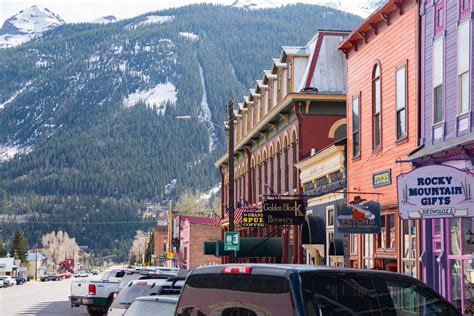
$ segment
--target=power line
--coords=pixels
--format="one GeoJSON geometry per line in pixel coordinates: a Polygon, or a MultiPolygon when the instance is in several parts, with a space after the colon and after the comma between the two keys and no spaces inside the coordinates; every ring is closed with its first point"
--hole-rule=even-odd
{"type": "Polygon", "coordinates": [[[102,225],[123,224],[155,224],[155,221],[118,221],[112,222],[114,221],[100,222],[55,222],[47,221],[49,222],[37,221],[30,221],[24,220],[26,221],[18,220],[0,220],[0,223],[6,223],[27,224],[47,224],[68,225],[102,225]]]}

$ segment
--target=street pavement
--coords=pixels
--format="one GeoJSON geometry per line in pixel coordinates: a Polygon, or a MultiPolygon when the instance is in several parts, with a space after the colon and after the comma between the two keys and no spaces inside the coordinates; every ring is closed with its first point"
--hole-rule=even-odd
{"type": "Polygon", "coordinates": [[[71,310],[68,298],[70,294],[70,287],[74,277],[68,280],[45,282],[29,282],[23,285],[6,288],[0,288],[0,316],[14,316],[19,315],[23,316],[30,315],[41,315],[46,316],[53,315],[88,315],[85,307],[73,308],[71,310]]]}

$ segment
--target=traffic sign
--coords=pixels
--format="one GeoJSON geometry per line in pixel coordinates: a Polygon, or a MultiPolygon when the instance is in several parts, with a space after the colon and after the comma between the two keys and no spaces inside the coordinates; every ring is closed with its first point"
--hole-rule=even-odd
{"type": "Polygon", "coordinates": [[[171,259],[169,260],[173,259],[174,255],[173,253],[174,252],[168,251],[166,254],[167,259],[171,259]]]}
{"type": "Polygon", "coordinates": [[[224,250],[227,251],[239,251],[240,249],[240,240],[239,233],[237,232],[225,232],[224,237],[224,250]]]}

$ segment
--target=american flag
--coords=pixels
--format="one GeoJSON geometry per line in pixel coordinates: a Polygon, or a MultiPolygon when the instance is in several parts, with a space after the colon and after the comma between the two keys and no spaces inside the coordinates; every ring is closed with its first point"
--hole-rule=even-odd
{"type": "Polygon", "coordinates": [[[244,207],[243,207],[241,202],[239,201],[236,206],[235,210],[234,211],[234,222],[236,223],[240,223],[242,220],[243,213],[244,211],[244,207]]]}
{"type": "Polygon", "coordinates": [[[221,221],[221,217],[219,215],[215,214],[214,213],[213,223],[215,227],[216,225],[216,227],[220,226],[221,221]]]}

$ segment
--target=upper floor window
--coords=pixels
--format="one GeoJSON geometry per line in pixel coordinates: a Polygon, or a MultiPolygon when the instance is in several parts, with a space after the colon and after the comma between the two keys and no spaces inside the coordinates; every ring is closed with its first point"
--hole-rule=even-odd
{"type": "Polygon", "coordinates": [[[457,54],[458,58],[458,114],[463,114],[468,112],[469,108],[469,72],[470,74],[469,59],[470,35],[469,28],[470,24],[468,20],[459,26],[458,31],[458,50],[457,54]]]}
{"type": "Polygon", "coordinates": [[[459,2],[460,16],[462,17],[466,16],[469,12],[471,7],[471,0],[459,0],[459,2]]]}
{"type": "Polygon", "coordinates": [[[444,54],[444,42],[443,38],[439,38],[434,42],[433,49],[433,123],[436,124],[442,122],[443,112],[443,94],[444,54]]]}
{"type": "Polygon", "coordinates": [[[396,74],[396,134],[397,140],[404,139],[407,135],[407,122],[406,118],[407,88],[406,65],[402,65],[397,69],[396,74]]]}
{"type": "Polygon", "coordinates": [[[444,26],[444,14],[445,0],[437,0],[435,4],[435,34],[443,30],[444,26]]]}
{"type": "Polygon", "coordinates": [[[373,75],[373,117],[373,149],[378,149],[381,145],[381,80],[380,65],[378,64],[374,66],[373,75]]]}
{"type": "Polygon", "coordinates": [[[360,133],[359,129],[360,127],[360,119],[359,115],[360,111],[359,96],[354,96],[352,99],[352,139],[353,143],[352,150],[352,157],[354,158],[360,156],[360,133]]]}

